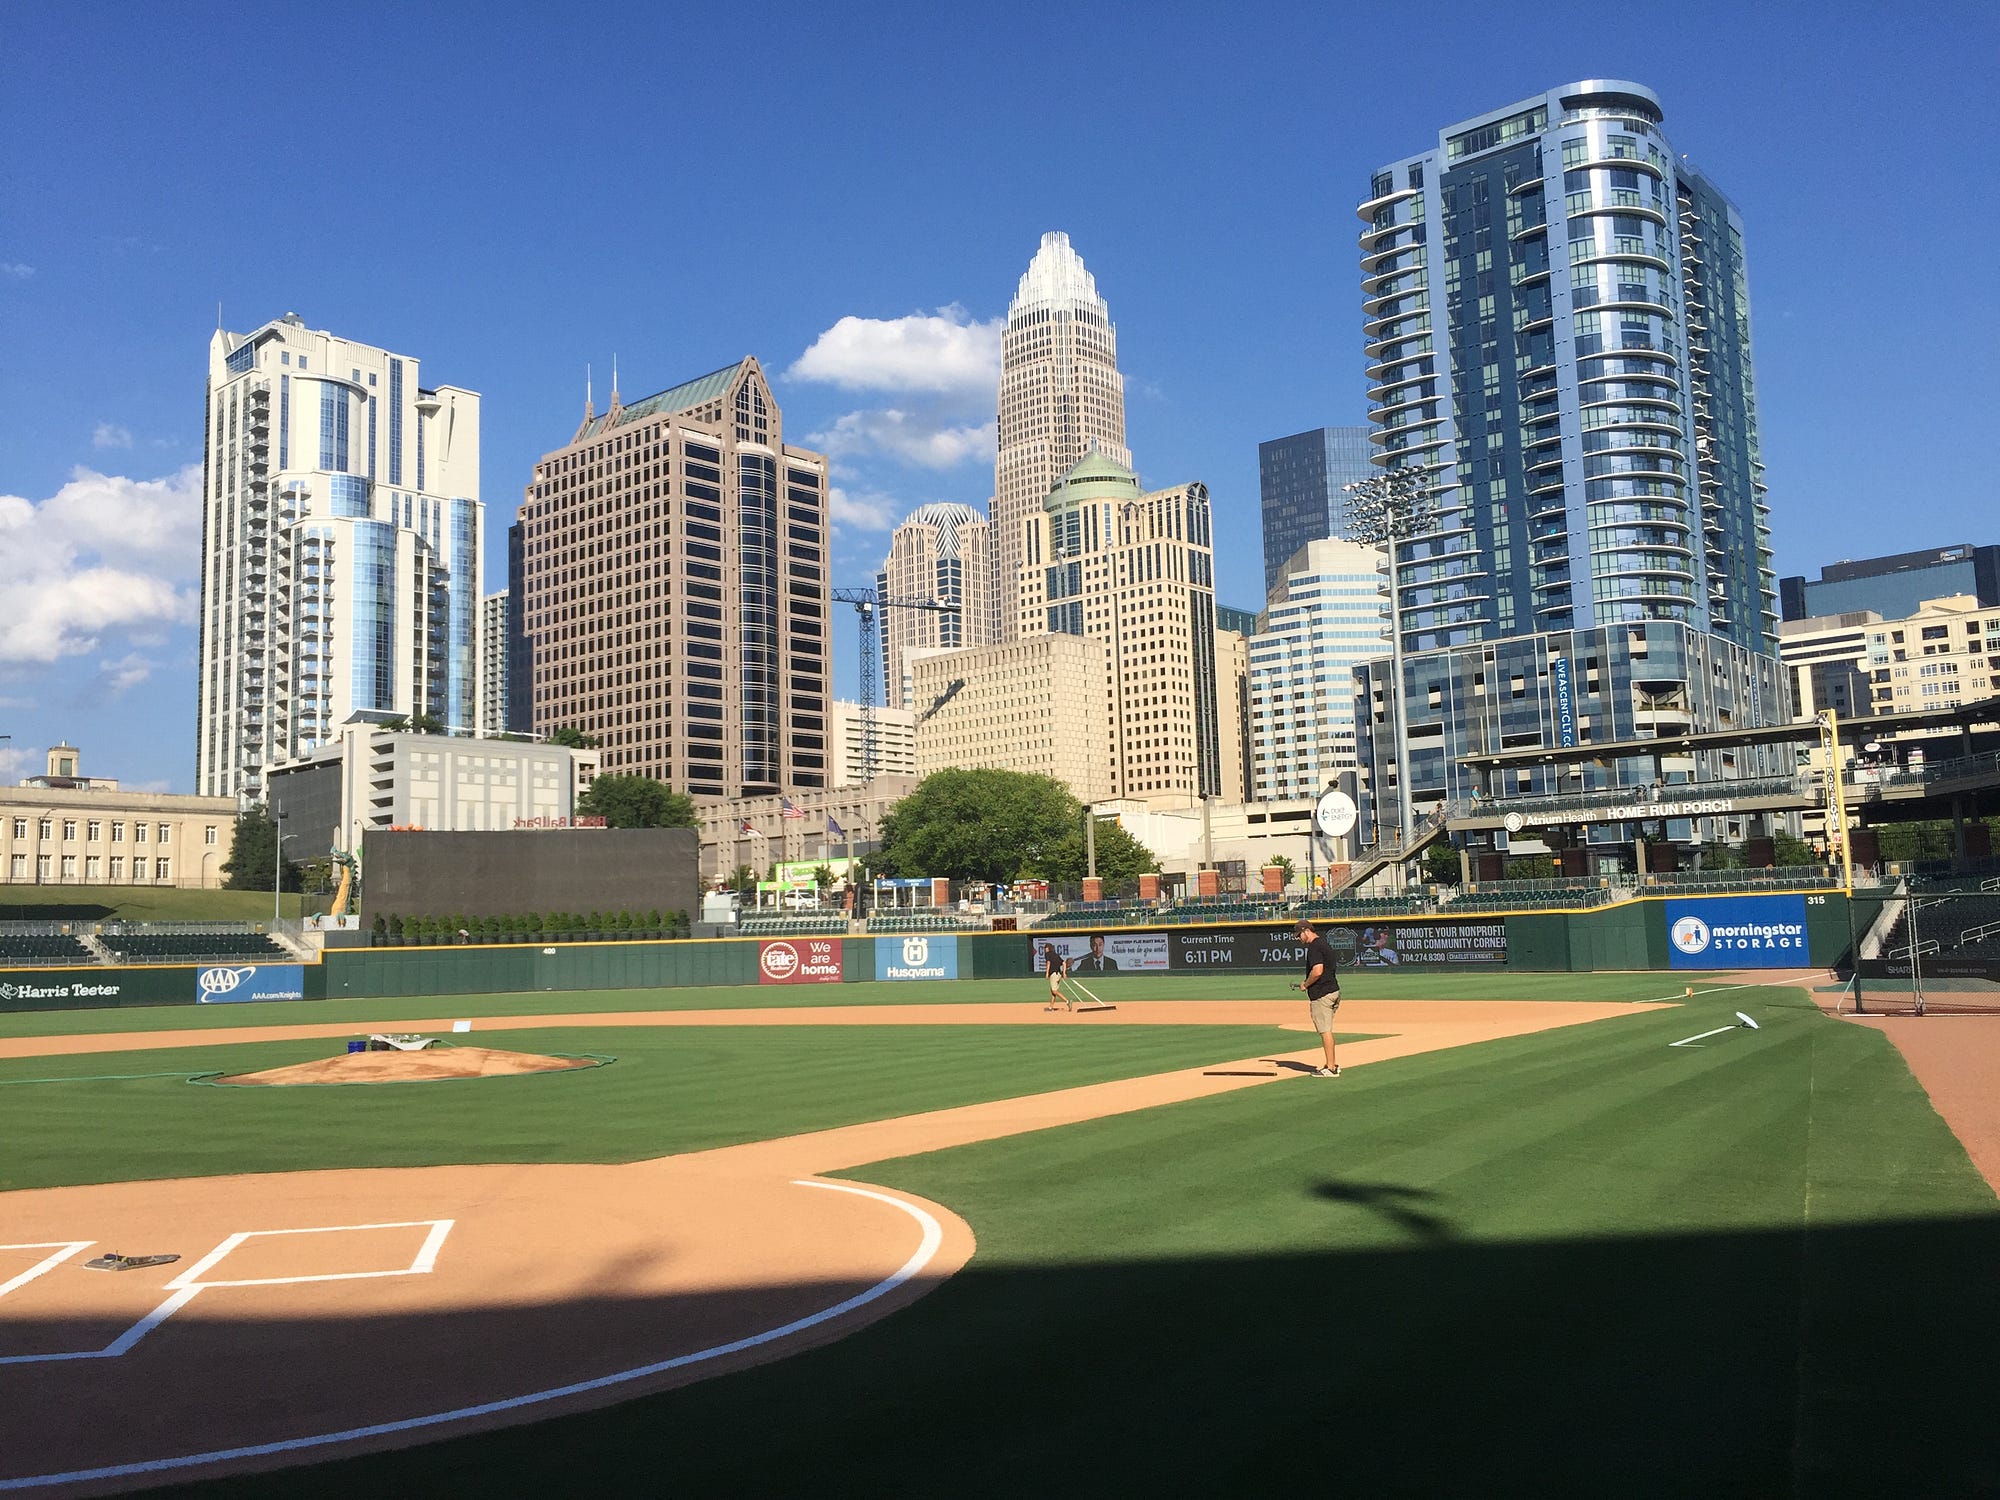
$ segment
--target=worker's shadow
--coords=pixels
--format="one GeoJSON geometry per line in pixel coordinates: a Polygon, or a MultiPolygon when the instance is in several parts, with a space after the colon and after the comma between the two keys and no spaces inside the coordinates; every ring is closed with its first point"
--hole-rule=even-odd
{"type": "Polygon", "coordinates": [[[1394,1184],[1348,1182],[1324,1180],[1310,1188],[1313,1196],[1333,1203],[1361,1208],[1389,1220],[1419,1238],[1434,1242],[1455,1241],[1456,1233],[1451,1220],[1421,1205],[1438,1197],[1433,1191],[1394,1184]]]}

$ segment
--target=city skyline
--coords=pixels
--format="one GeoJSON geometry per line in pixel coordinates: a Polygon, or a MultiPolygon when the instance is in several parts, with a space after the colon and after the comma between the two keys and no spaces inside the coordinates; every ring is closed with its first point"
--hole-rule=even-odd
{"type": "MultiPolygon", "coordinates": [[[[196,6],[167,21],[87,11],[24,15],[0,81],[13,212],[0,240],[0,309],[10,353],[0,364],[0,558],[0,780],[27,774],[44,744],[66,737],[127,783],[193,789],[200,410],[186,395],[221,297],[226,327],[254,327],[295,309],[309,326],[422,356],[483,398],[488,580],[502,577],[506,522],[552,423],[580,411],[587,363],[603,393],[614,353],[629,391],[757,355],[798,440],[833,457],[835,585],[866,584],[898,519],[929,501],[984,506],[991,492],[1000,322],[1022,266],[1046,232],[1067,232],[1116,315],[1130,446],[1146,483],[1203,481],[1215,499],[1219,603],[1258,605],[1257,444],[1290,433],[1362,420],[1364,388],[1353,213],[1374,171],[1451,121],[1580,77],[1629,77],[1660,95],[1674,146],[1725,186],[1746,221],[1763,442],[1779,574],[1928,543],[1985,542],[1992,481],[1945,434],[1950,410],[1919,392],[1939,384],[1978,410],[1994,396],[1992,361],[1955,330],[1990,320],[1995,300],[1965,246],[1926,259],[1924,299],[1902,295],[1906,256],[1872,205],[1964,180],[1992,104],[1973,70],[1994,18],[1968,6],[1931,30],[1853,16],[1815,32],[1718,8],[1700,27],[1726,45],[1658,58],[1576,42],[1513,37],[1467,7],[1460,28],[1491,30],[1477,76],[1441,70],[1379,99],[1341,52],[1342,24],[1299,11],[1253,10],[1224,34],[1187,16],[1157,27],[1104,17],[1105,46],[1137,80],[1199,90],[1206,107],[1183,123],[1022,110],[1004,73],[1012,28],[960,17],[888,39],[802,34],[772,55],[796,96],[744,127],[806,202],[803,220],[740,207],[763,198],[667,160],[646,184],[613,165],[628,146],[726,92],[688,72],[677,107],[638,105],[618,53],[656,24],[635,14],[619,42],[551,61],[531,25],[512,37],[373,48],[369,29],[278,15],[258,44],[237,39],[221,8],[196,6]],[[465,170],[404,183],[371,147],[351,162],[327,143],[234,138],[234,158],[210,153],[230,104],[180,85],[197,65],[247,77],[261,58],[296,51],[350,72],[364,92],[477,114],[491,129],[459,146],[465,170]],[[545,68],[582,91],[575,119],[488,119],[496,88],[545,68]],[[341,202],[343,234],[228,235],[252,178],[268,223],[341,202]],[[1913,523],[1898,496],[1910,446],[1933,455],[1927,513],[1913,523]],[[912,86],[891,100],[835,85],[834,57],[912,86]],[[558,224],[521,219],[519,203],[559,192],[575,203],[558,224]],[[1842,99],[1842,149],[1799,126],[1842,99]],[[1944,102],[1965,130],[1928,132],[1915,99],[1944,102]],[[659,213],[676,226],[669,246],[642,233],[659,213]],[[1926,351],[1936,373],[1910,381],[1911,352],[1926,351]]],[[[834,619],[835,692],[854,692],[854,636],[844,613],[834,619]]],[[[1093,85],[1096,56],[1052,60],[1046,90],[1093,85]]]]}

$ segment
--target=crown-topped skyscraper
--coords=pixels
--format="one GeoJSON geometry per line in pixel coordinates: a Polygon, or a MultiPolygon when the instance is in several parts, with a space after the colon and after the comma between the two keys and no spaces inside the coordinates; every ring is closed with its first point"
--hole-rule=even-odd
{"type": "Polygon", "coordinates": [[[1025,520],[1038,514],[1055,483],[1093,450],[1129,469],[1122,377],[1117,369],[1115,329],[1093,279],[1064,232],[1046,233],[1008,309],[998,407],[998,439],[992,521],[996,581],[992,640],[1009,641],[1017,636],[1016,602],[1025,520]]]}

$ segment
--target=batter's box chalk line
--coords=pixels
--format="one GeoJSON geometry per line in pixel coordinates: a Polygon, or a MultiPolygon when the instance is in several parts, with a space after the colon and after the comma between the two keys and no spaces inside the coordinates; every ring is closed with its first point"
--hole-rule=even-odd
{"type": "MultiPolygon", "coordinates": [[[[0,1355],[0,1365],[30,1364],[121,1357],[204,1290],[370,1279],[425,1274],[432,1272],[443,1244],[456,1223],[451,1218],[382,1223],[326,1226],[232,1233],[212,1250],[163,1285],[171,1295],[101,1349],[22,1355],[0,1355]],[[249,1240],[295,1235],[349,1233],[418,1228],[429,1230],[409,1265],[390,1269],[257,1278],[203,1280],[204,1275],[249,1240]]],[[[86,1241],[22,1245],[0,1245],[0,1250],[52,1248],[57,1251],[0,1286],[1,1297],[51,1270],[96,1242],[86,1241]]]]}
{"type": "Polygon", "coordinates": [[[902,1265],[874,1285],[839,1302],[776,1327],[696,1351],[595,1378],[482,1403],[364,1426],[224,1449],[72,1471],[0,1479],[0,1492],[24,1491],[87,1481],[160,1474],[218,1463],[279,1455],[424,1429],[514,1411],[601,1391],[778,1342],[845,1316],[885,1296],[918,1276],[944,1243],[942,1225],[919,1205],[888,1193],[851,1184],[815,1179],[798,1179],[792,1185],[872,1199],[912,1218],[921,1229],[919,1244],[902,1265]]]}

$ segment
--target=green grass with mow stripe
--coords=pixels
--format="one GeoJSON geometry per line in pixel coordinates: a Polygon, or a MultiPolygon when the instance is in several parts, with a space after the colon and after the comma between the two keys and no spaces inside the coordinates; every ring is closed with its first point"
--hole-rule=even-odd
{"type": "MultiPolygon", "coordinates": [[[[719,986],[283,1002],[264,1002],[52,1011],[0,1014],[0,1036],[38,1036],[346,1022],[357,1025],[464,1017],[693,1009],[749,1009],[855,1005],[1014,1003],[1044,999],[1047,982],[1036,979],[932,982],[864,982],[808,986],[719,986]]],[[[1648,974],[1394,974],[1342,971],[1343,994],[1349,999],[1544,1000],[1617,1001],[1678,998],[1689,976],[1648,974]]],[[[1108,1001],[1295,1000],[1289,971],[1266,974],[1136,975],[1100,976],[1090,982],[1108,1001]]]]}
{"type": "Polygon", "coordinates": [[[323,1039],[0,1060],[0,1190],[227,1173],[484,1162],[627,1161],[1310,1047],[1313,1037],[1270,1027],[1098,1027],[1054,1023],[1043,1027],[587,1028],[509,1031],[482,1040],[512,1051],[616,1056],[611,1066],[559,1073],[411,1084],[281,1087],[190,1086],[189,1074],[260,1070],[332,1055],[344,1044],[323,1039]]]}
{"type": "Polygon", "coordinates": [[[1678,1008],[1355,1068],[1339,1081],[1300,1080],[869,1166],[845,1175],[925,1194],[963,1214],[980,1238],[973,1263],[921,1302],[847,1338],[766,1366],[609,1409],[392,1453],[200,1487],[204,1496],[707,1494],[921,1495],[1130,1494],[1950,1496],[2000,1493],[1991,1412],[2000,1401],[2000,1208],[1883,1035],[1819,1015],[1797,990],[1739,989],[1678,1008]],[[1762,1022],[1682,1049],[1668,1043],[1728,1020],[1740,1008],[1762,1022]]]}

